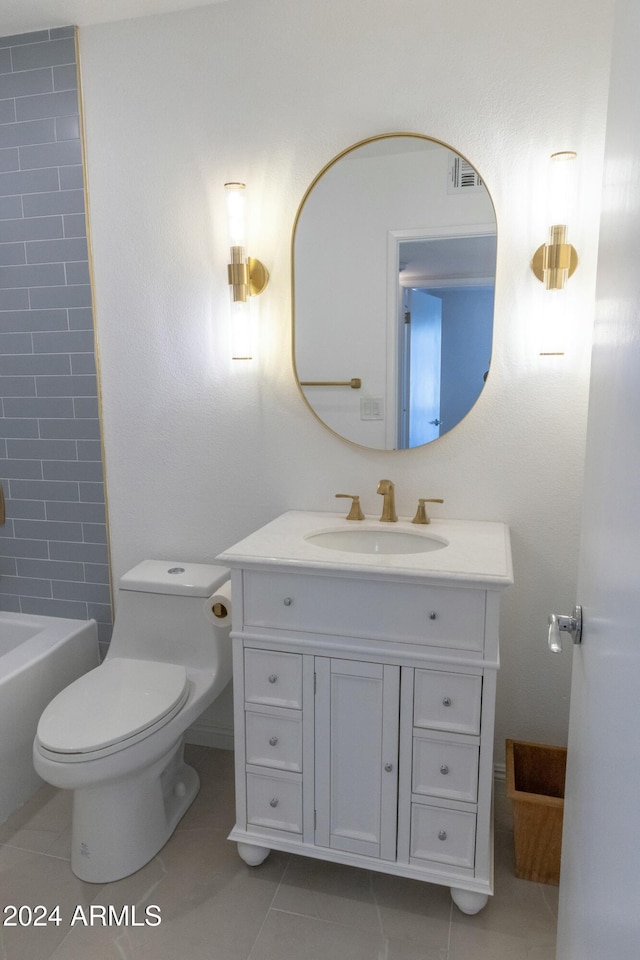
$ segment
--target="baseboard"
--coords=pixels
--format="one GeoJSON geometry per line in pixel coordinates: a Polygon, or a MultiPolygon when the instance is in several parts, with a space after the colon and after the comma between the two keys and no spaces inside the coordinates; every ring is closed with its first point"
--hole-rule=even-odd
{"type": "Polygon", "coordinates": [[[187,729],[184,742],[218,749],[233,750],[234,744],[233,728],[229,725],[217,722],[212,722],[201,718],[187,729]]]}

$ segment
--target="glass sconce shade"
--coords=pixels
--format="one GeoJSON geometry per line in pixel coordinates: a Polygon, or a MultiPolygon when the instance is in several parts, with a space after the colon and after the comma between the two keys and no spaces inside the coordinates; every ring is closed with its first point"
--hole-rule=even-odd
{"type": "Polygon", "coordinates": [[[531,265],[535,276],[544,283],[547,290],[562,290],[567,280],[574,272],[578,263],[578,257],[575,249],[567,240],[567,225],[575,208],[575,197],[576,183],[572,161],[576,159],[576,153],[572,151],[561,151],[552,155],[549,172],[548,193],[548,214],[551,225],[548,242],[537,249],[533,257],[531,265]]]}
{"type": "Polygon", "coordinates": [[[249,304],[249,298],[262,292],[268,281],[268,271],[259,261],[247,257],[245,245],[245,184],[237,181],[225,183],[230,250],[230,261],[228,265],[228,279],[231,301],[231,326],[232,355],[233,359],[251,359],[253,355],[252,342],[252,319],[249,304]]]}

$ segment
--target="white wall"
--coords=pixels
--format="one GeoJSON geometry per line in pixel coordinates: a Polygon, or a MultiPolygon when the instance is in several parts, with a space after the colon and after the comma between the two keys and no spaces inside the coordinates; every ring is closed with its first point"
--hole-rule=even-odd
{"type": "Polygon", "coordinates": [[[575,601],[576,563],[603,140],[608,70],[610,0],[485,2],[470,0],[351,0],[232,0],[182,13],[82,28],[80,42],[86,117],[87,153],[113,568],[116,577],[146,555],[205,560],[289,507],[334,510],[336,491],[360,492],[365,512],[378,513],[377,481],[385,475],[395,480],[399,513],[412,513],[418,496],[443,496],[442,516],[506,520],[511,524],[516,584],[504,597],[496,756],[505,736],[561,742],[566,738],[571,653],[553,659],[546,649],[546,613],[570,611],[575,601]],[[338,151],[369,135],[400,130],[424,133],[448,142],[471,160],[484,177],[495,202],[499,234],[494,352],[491,373],[480,400],[458,428],[424,449],[391,453],[366,451],[335,438],[312,417],[294,385],[290,357],[290,232],[298,204],[313,177],[338,151]],[[580,267],[565,294],[565,319],[580,332],[565,359],[539,359],[535,337],[551,297],[531,275],[528,261],[548,230],[542,203],[548,154],[567,147],[579,151],[580,209],[569,229],[580,254],[580,267]],[[271,284],[261,300],[263,326],[258,361],[241,363],[228,360],[224,181],[243,178],[249,186],[251,251],[271,269],[271,284]]]}

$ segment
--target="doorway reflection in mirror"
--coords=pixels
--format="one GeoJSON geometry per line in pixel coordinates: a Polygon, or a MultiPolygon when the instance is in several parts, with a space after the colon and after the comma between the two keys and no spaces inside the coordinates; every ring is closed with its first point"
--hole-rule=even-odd
{"type": "Polygon", "coordinates": [[[484,386],[491,354],[492,340],[496,238],[494,233],[486,235],[412,240],[399,243],[399,280],[402,309],[400,343],[398,447],[405,449],[428,443],[454,427],[475,404],[484,386]]]}

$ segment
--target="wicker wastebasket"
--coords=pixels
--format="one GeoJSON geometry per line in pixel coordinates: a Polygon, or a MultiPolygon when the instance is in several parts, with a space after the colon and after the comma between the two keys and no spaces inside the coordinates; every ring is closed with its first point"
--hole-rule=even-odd
{"type": "Polygon", "coordinates": [[[507,796],[511,800],[513,813],[516,876],[531,881],[559,885],[566,759],[566,748],[519,741],[506,740],[506,772],[507,796]]]}

